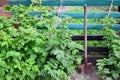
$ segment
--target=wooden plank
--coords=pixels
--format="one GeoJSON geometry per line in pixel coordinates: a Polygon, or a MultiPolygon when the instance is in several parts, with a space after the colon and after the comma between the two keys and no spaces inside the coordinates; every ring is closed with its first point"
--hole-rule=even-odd
{"type": "MultiPolygon", "coordinates": [[[[67,25],[70,30],[79,30],[84,29],[84,24],[69,24],[67,25]]],[[[102,24],[88,24],[87,27],[89,29],[93,29],[100,30],[104,27],[103,26],[102,24]]],[[[120,30],[120,24],[114,24],[112,28],[114,30],[120,30]]],[[[61,26],[56,27],[59,29],[60,27],[61,26]]],[[[108,27],[110,27],[109,25],[108,27]]]]}
{"type": "Polygon", "coordinates": [[[7,0],[0,0],[0,6],[2,6],[7,5],[7,0]]]}
{"type": "MultiPolygon", "coordinates": [[[[42,0],[42,5],[45,6],[60,6],[62,4],[64,6],[84,6],[84,4],[87,4],[89,6],[110,6],[111,2],[113,1],[111,0],[62,0],[62,3],[61,0],[42,0]]],[[[120,0],[114,0],[113,6],[114,5],[115,6],[119,6],[120,4],[120,0]]]]}
{"type": "Polygon", "coordinates": [[[5,11],[4,7],[0,7],[0,12],[4,12],[5,11]]]}
{"type": "Polygon", "coordinates": [[[103,52],[109,52],[109,49],[105,47],[88,47],[88,52],[100,52],[98,53],[103,52]]]}
{"type": "MultiPolygon", "coordinates": [[[[84,24],[76,24],[70,23],[72,24],[66,24],[66,27],[71,30],[83,30],[84,28],[84,24]]],[[[101,30],[103,27],[103,25],[101,24],[88,24],[87,27],[89,30],[101,30]]],[[[114,24],[112,27],[113,30],[120,30],[120,24],[114,24]]],[[[42,27],[42,28],[38,26],[36,26],[38,30],[39,29],[47,29],[47,27],[42,27]]],[[[59,24],[57,27],[57,29],[60,29],[61,28],[59,24]]],[[[110,27],[109,25],[108,27],[110,27]]]]}
{"type": "Polygon", "coordinates": [[[32,16],[37,16],[35,17],[40,18],[42,16],[42,12],[30,12],[29,14],[32,16]]]}
{"type": "MultiPolygon", "coordinates": [[[[71,17],[72,18],[84,18],[84,13],[80,12],[82,13],[78,12],[61,12],[60,15],[61,18],[71,17]]],[[[103,18],[107,16],[108,12],[103,12],[101,13],[88,13],[87,16],[88,14],[87,18],[91,18],[90,19],[92,18],[95,19],[99,18],[103,18]]],[[[111,12],[110,16],[114,18],[120,18],[120,12],[111,12]]],[[[36,17],[40,18],[42,14],[42,12],[30,12],[29,14],[32,16],[38,16],[36,17]]],[[[52,17],[53,16],[56,15],[57,17],[57,13],[50,13],[52,17]]]]}
{"type": "MultiPolygon", "coordinates": [[[[105,40],[103,35],[89,35],[88,34],[87,39],[93,41],[98,40],[96,41],[101,41],[105,40]]],[[[75,35],[71,37],[73,38],[72,39],[73,41],[84,40],[84,36],[82,35],[75,35]]]]}
{"type": "Polygon", "coordinates": [[[120,6],[118,6],[118,12],[120,12],[120,6]]]}
{"type": "Polygon", "coordinates": [[[8,4],[13,5],[17,5],[21,4],[27,6],[28,6],[32,3],[31,0],[7,0],[8,4]]]}
{"type": "MultiPolygon", "coordinates": [[[[107,54],[106,56],[100,55],[95,56],[97,55],[92,56],[94,55],[88,55],[88,63],[92,63],[95,67],[96,66],[97,60],[105,58],[108,58],[107,54]]],[[[84,59],[83,58],[82,63],[84,63],[84,59]]]]}
{"type": "MultiPolygon", "coordinates": [[[[79,18],[84,18],[84,13],[76,12],[67,12],[59,14],[62,16],[60,17],[66,17],[79,18]]],[[[87,13],[87,18],[92,18],[96,19],[97,18],[103,18],[107,16],[108,14],[108,12],[104,12],[100,13],[87,13]]],[[[112,12],[110,15],[111,17],[116,18],[120,18],[120,13],[118,12],[112,12]]]]}
{"type": "Polygon", "coordinates": [[[12,13],[10,12],[0,12],[0,16],[7,17],[12,17],[12,13]]]}
{"type": "MultiPolygon", "coordinates": [[[[71,17],[72,18],[84,18],[84,13],[82,12],[61,12],[60,15],[61,18],[71,17]]],[[[103,18],[107,16],[108,14],[108,12],[103,12],[97,13],[99,12],[95,13],[89,13],[91,12],[87,13],[87,18],[92,18],[96,19],[99,18],[103,18]]],[[[120,18],[120,12],[111,12],[110,16],[114,18],[120,18]]],[[[42,14],[42,12],[30,12],[30,15],[35,16],[40,15],[38,16],[39,18],[42,14]]],[[[56,15],[57,17],[57,12],[55,13],[49,13],[52,14],[53,16],[56,15]]]]}

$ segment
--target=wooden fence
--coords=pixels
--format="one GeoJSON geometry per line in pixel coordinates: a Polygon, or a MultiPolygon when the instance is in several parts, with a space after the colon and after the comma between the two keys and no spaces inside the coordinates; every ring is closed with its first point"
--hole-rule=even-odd
{"type": "MultiPolygon", "coordinates": [[[[87,4],[87,6],[110,6],[112,2],[113,6],[118,6],[118,12],[111,12],[110,15],[111,17],[116,18],[120,18],[120,0],[113,0],[113,3],[112,0],[42,0],[42,5],[45,6],[58,6],[62,5],[63,6],[85,6],[83,5],[87,4]]],[[[29,0],[0,0],[0,6],[2,7],[0,11],[0,16],[4,16],[11,17],[13,14],[14,13],[6,12],[2,9],[4,6],[5,5],[16,5],[21,4],[27,6],[28,6],[33,3],[29,0]]],[[[78,19],[80,18],[84,18],[84,12],[61,12],[60,15],[61,18],[66,18],[64,17],[68,16],[72,18],[76,18],[78,19]]],[[[98,19],[103,18],[108,15],[108,12],[100,12],[94,13],[88,12],[87,14],[87,18],[90,19],[98,19]]],[[[89,46],[88,47],[87,51],[90,52],[100,52],[98,53],[104,52],[108,53],[109,49],[104,47],[105,46],[101,47],[89,46]]],[[[87,38],[88,41],[104,41],[104,35],[88,35],[87,38]]],[[[77,30],[84,29],[84,24],[69,23],[68,25],[67,25],[69,29],[73,30],[77,30]]],[[[88,24],[87,27],[87,29],[97,30],[101,30],[103,27],[103,25],[101,24],[88,24]]],[[[73,35],[72,40],[77,41],[83,41],[84,39],[84,35],[73,35]]],[[[94,64],[96,60],[96,59],[103,58],[103,55],[102,57],[100,56],[88,56],[88,61],[93,61],[94,64]]],[[[112,28],[117,31],[120,30],[120,24],[118,23],[115,24],[114,23],[112,28]]],[[[34,16],[42,14],[41,12],[30,12],[30,15],[34,16]]],[[[57,13],[51,13],[55,15],[59,14],[57,12],[55,12],[57,13]]],[[[58,26],[57,28],[59,28],[58,26]]]]}

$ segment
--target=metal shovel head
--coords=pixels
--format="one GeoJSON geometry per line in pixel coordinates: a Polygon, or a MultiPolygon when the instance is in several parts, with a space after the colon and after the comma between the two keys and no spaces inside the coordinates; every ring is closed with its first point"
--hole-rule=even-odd
{"type": "Polygon", "coordinates": [[[93,64],[92,63],[89,63],[81,65],[80,70],[81,73],[86,74],[90,74],[93,70],[93,64]]]}

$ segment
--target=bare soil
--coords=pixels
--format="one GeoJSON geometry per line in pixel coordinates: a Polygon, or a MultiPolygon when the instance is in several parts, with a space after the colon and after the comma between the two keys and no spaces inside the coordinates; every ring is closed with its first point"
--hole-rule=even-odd
{"type": "Polygon", "coordinates": [[[80,74],[79,70],[80,71],[78,68],[76,71],[76,73],[71,74],[71,80],[103,80],[96,74],[97,72],[97,68],[95,67],[93,67],[92,71],[88,74],[80,74]]]}

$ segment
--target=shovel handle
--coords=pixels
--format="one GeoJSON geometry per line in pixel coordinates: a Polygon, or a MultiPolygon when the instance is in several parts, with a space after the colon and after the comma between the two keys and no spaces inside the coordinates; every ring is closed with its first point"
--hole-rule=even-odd
{"type": "Polygon", "coordinates": [[[87,66],[87,5],[85,3],[84,8],[84,56],[85,60],[84,58],[85,62],[85,74],[87,71],[86,72],[87,66]]]}

